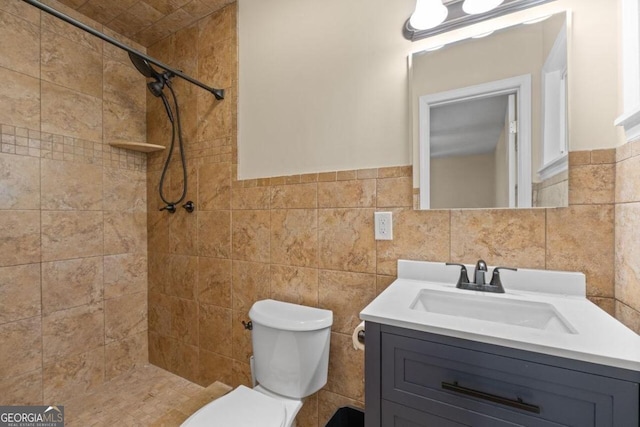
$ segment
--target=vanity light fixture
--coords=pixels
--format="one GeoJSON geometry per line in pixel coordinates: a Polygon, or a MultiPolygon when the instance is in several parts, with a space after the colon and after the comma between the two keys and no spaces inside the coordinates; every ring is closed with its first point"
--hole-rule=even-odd
{"type": "Polygon", "coordinates": [[[555,0],[416,0],[416,7],[414,13],[404,23],[403,34],[406,39],[413,41],[417,41],[432,36],[455,30],[512,13],[550,2],[555,0]]]}
{"type": "Polygon", "coordinates": [[[484,13],[488,12],[494,9],[503,3],[504,0],[465,0],[462,6],[463,11],[468,14],[472,15],[484,13]]]}
{"type": "Polygon", "coordinates": [[[448,10],[446,6],[443,5],[441,0],[417,0],[415,9],[409,20],[411,27],[417,30],[425,30],[433,28],[441,24],[446,18],[448,14],[448,10]]]}
{"type": "Polygon", "coordinates": [[[478,39],[486,37],[494,33],[494,30],[486,32],[485,32],[471,37],[474,39],[478,39]]]}

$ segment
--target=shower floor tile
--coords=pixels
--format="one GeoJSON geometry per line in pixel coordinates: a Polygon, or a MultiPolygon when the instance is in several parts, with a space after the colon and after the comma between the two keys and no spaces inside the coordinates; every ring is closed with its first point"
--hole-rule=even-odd
{"type": "Polygon", "coordinates": [[[70,427],[107,427],[116,426],[120,427],[177,426],[202,405],[228,392],[231,388],[221,383],[215,383],[205,388],[153,365],[144,365],[115,378],[89,394],[75,398],[65,403],[65,426],[70,427]]]}

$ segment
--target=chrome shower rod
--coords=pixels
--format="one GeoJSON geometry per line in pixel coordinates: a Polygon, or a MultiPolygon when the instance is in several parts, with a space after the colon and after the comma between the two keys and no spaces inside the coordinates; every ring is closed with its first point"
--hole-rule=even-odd
{"type": "Polygon", "coordinates": [[[55,9],[36,0],[21,0],[76,27],[105,41],[121,49],[138,56],[178,77],[179,77],[210,92],[219,100],[224,99],[224,89],[218,89],[210,87],[195,79],[141,52],[136,50],[101,32],[67,15],[60,12],[55,9]]]}

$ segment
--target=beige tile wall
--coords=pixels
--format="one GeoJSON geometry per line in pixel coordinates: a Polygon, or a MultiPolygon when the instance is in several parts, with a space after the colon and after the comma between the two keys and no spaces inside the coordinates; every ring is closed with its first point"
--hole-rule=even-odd
{"type": "Polygon", "coordinates": [[[547,207],[568,206],[568,186],[569,174],[567,170],[546,180],[538,183],[533,183],[533,207],[547,207]]]}
{"type": "Polygon", "coordinates": [[[630,328],[640,334],[640,240],[638,236],[638,230],[640,226],[640,140],[617,148],[617,158],[615,199],[616,203],[615,222],[616,226],[615,235],[615,273],[616,317],[630,328]]]}
{"type": "Polygon", "coordinates": [[[0,92],[0,347],[0,404],[63,404],[74,396],[88,392],[118,374],[148,360],[147,350],[146,157],[107,146],[111,138],[124,137],[136,141],[144,141],[146,137],[144,81],[121,53],[20,1],[0,0],[0,72],[3,82],[0,92]],[[122,115],[116,121],[110,118],[111,110],[122,115]]]}
{"type": "MultiPolygon", "coordinates": [[[[190,215],[181,209],[174,215],[156,211],[162,205],[155,195],[163,156],[151,155],[148,168],[149,282],[149,361],[205,385],[217,380],[233,385],[250,383],[248,358],[251,353],[250,335],[241,325],[254,301],[272,298],[331,309],[334,316],[328,385],[307,400],[299,417],[301,426],[323,426],[337,407],[347,404],[363,405],[363,353],[352,350],[349,335],[358,322],[358,312],[395,279],[397,258],[474,263],[481,256],[490,264],[582,271],[587,275],[589,297],[612,314],[614,310],[614,204],[615,154],[613,150],[571,153],[570,208],[529,210],[413,211],[411,167],[342,171],[242,181],[236,180],[237,52],[235,5],[231,5],[149,48],[152,54],[192,72],[203,82],[227,88],[227,99],[218,103],[206,92],[182,85],[178,91],[186,122],[189,187],[188,197],[197,203],[197,211],[190,215]],[[376,242],[373,236],[373,212],[390,210],[394,216],[394,241],[376,242]]],[[[166,121],[160,100],[148,98],[148,124],[150,143],[167,144],[166,121]]],[[[180,173],[171,173],[169,186],[180,191],[180,173]]]]}

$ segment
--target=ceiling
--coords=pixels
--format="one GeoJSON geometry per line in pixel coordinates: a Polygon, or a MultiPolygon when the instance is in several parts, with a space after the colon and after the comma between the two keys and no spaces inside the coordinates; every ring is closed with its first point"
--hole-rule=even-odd
{"type": "Polygon", "coordinates": [[[93,0],[57,0],[61,3],[71,8],[146,47],[150,46],[184,27],[235,1],[234,0],[93,0]]]}
{"type": "Polygon", "coordinates": [[[430,135],[431,157],[463,156],[489,153],[494,151],[505,125],[508,95],[502,95],[457,102],[431,108],[430,117],[431,126],[430,135]]]}

